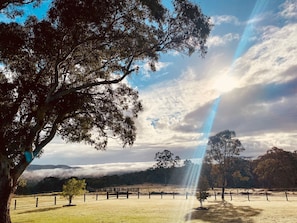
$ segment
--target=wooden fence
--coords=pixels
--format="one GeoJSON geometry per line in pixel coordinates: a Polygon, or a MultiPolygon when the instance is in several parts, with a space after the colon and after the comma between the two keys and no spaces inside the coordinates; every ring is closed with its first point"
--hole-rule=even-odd
{"type": "MultiPolygon", "coordinates": [[[[119,190],[109,190],[105,192],[103,191],[97,192],[87,193],[81,196],[74,197],[74,204],[80,204],[90,202],[103,201],[101,200],[128,199],[177,199],[181,200],[190,199],[196,199],[194,192],[183,192],[185,193],[171,192],[158,191],[146,192],[144,193],[139,190],[125,190],[127,191],[119,190]]],[[[17,210],[30,208],[34,207],[39,208],[53,207],[58,206],[62,206],[67,204],[67,200],[58,194],[38,194],[40,195],[20,196],[16,196],[12,199],[11,206],[11,210],[17,210]]],[[[247,191],[239,192],[230,190],[225,193],[225,200],[228,201],[236,200],[245,201],[254,201],[258,200],[275,201],[286,201],[297,202],[297,192],[287,191],[274,192],[268,191],[257,192],[251,191],[247,191]]],[[[211,196],[206,200],[213,201],[217,201],[221,200],[221,195],[219,190],[213,190],[209,192],[211,196]]]]}

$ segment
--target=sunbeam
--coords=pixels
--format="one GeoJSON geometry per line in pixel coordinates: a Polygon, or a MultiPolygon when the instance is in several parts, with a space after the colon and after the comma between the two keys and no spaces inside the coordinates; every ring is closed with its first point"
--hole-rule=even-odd
{"type": "MultiPolygon", "coordinates": [[[[195,196],[200,176],[202,163],[206,152],[208,139],[212,129],[213,125],[218,109],[220,102],[221,96],[219,96],[213,103],[209,114],[205,121],[202,134],[198,141],[199,141],[199,145],[193,154],[193,160],[198,159],[202,162],[197,165],[193,165],[188,171],[184,178],[184,183],[187,191],[191,191],[195,196]],[[201,157],[197,157],[199,153],[201,157]]],[[[238,58],[244,54],[249,47],[251,42],[252,36],[255,26],[255,22],[257,22],[259,18],[259,15],[263,12],[267,5],[267,1],[257,0],[251,13],[249,19],[246,24],[246,26],[237,47],[233,57],[233,61],[230,66],[230,70],[226,76],[231,76],[232,74],[234,63],[238,58]]],[[[182,204],[181,211],[183,213],[193,207],[195,199],[190,199],[182,204]]],[[[228,86],[228,88],[223,88],[219,93],[223,93],[230,90],[228,86]]],[[[188,213],[186,221],[191,219],[191,213],[188,213]]],[[[231,87],[234,88],[234,86],[231,87]]]]}
{"type": "MultiPolygon", "coordinates": [[[[203,160],[205,155],[207,143],[213,124],[220,101],[220,97],[218,97],[214,102],[211,108],[211,110],[203,127],[203,131],[201,137],[200,136],[199,140],[201,143],[195,151],[193,158],[199,160],[203,160]],[[202,155],[201,153],[200,151],[202,151],[202,155]]],[[[184,185],[186,185],[187,191],[191,191],[192,194],[195,194],[198,183],[201,170],[201,165],[191,165],[184,179],[184,185]]],[[[195,202],[195,199],[191,199],[184,205],[184,209],[187,210],[192,207],[194,202],[195,202]]],[[[191,218],[191,214],[187,215],[188,220],[192,219],[191,218]]]]}
{"type": "MultiPolygon", "coordinates": [[[[247,23],[243,33],[237,47],[234,55],[233,58],[234,61],[238,58],[246,51],[252,42],[253,31],[255,30],[255,23],[259,21],[260,19],[259,15],[264,11],[268,3],[268,1],[266,0],[257,0],[257,1],[251,14],[250,15],[249,20],[245,23],[247,23]]],[[[233,62],[231,66],[232,69],[234,62],[233,62]]]]}

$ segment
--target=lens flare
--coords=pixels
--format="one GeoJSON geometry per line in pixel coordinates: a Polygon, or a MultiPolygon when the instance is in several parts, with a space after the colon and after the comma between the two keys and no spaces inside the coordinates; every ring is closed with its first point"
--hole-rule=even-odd
{"type": "MultiPolygon", "coordinates": [[[[203,131],[201,136],[198,140],[202,143],[201,144],[195,151],[193,155],[193,159],[202,160],[203,160],[205,155],[207,143],[213,124],[219,104],[220,100],[219,96],[214,102],[211,108],[211,110],[203,127],[203,131]]],[[[184,181],[183,185],[185,185],[187,189],[187,193],[189,190],[191,195],[195,195],[201,170],[201,165],[199,164],[195,164],[197,165],[191,165],[184,179],[184,181]]],[[[191,209],[192,206],[195,201],[195,197],[194,199],[192,198],[187,201],[183,206],[183,210],[185,211],[191,209]]],[[[186,220],[190,220],[191,218],[191,213],[189,213],[186,220]]]]}
{"type": "MultiPolygon", "coordinates": [[[[230,70],[228,74],[229,77],[232,73],[235,61],[250,47],[252,43],[251,38],[253,34],[254,28],[256,22],[260,21],[259,15],[264,11],[269,1],[261,0],[257,0],[251,13],[248,22],[247,20],[246,26],[240,40],[233,57],[233,61],[230,66],[230,70]]],[[[203,160],[205,155],[208,140],[219,105],[221,97],[220,95],[213,103],[209,114],[205,122],[203,129],[202,136],[198,139],[201,144],[197,148],[194,153],[192,157],[195,159],[203,160]],[[200,154],[200,157],[197,155],[200,154]]],[[[190,168],[184,178],[184,183],[187,191],[191,191],[191,193],[195,196],[198,183],[200,177],[202,161],[199,165],[194,165],[190,168]]],[[[195,203],[195,198],[186,201],[181,203],[180,214],[183,214],[189,212],[193,207],[194,201],[195,203]]],[[[226,89],[222,88],[220,93],[232,90],[233,86],[229,85],[226,89]]],[[[185,221],[191,220],[191,213],[188,213],[186,217],[185,221]]]]}

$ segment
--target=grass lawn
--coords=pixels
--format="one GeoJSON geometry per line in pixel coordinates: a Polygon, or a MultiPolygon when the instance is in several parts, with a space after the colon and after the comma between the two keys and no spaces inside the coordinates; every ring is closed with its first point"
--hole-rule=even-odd
{"type": "Polygon", "coordinates": [[[249,202],[245,196],[233,196],[232,200],[226,195],[226,202],[222,203],[219,199],[215,200],[213,196],[203,203],[207,210],[197,210],[199,203],[195,198],[191,197],[186,200],[184,196],[176,196],[173,200],[172,196],[166,195],[162,199],[156,195],[150,198],[141,196],[139,200],[136,196],[128,198],[122,198],[117,199],[113,198],[108,200],[102,197],[96,200],[94,196],[88,197],[85,203],[82,197],[78,197],[73,200],[78,205],[71,207],[62,207],[68,201],[57,197],[57,204],[53,205],[53,197],[39,197],[39,203],[37,209],[35,206],[36,202],[36,198],[30,197],[17,198],[17,208],[15,211],[12,204],[12,223],[97,223],[178,223],[182,222],[195,223],[209,222],[222,223],[271,223],[275,222],[279,223],[292,222],[296,222],[297,216],[297,198],[291,198],[287,202],[284,196],[270,196],[268,201],[265,196],[255,196],[251,197],[249,202]]]}
{"type": "MultiPolygon", "coordinates": [[[[152,197],[151,199],[143,198],[138,199],[136,197],[128,199],[123,198],[117,199],[113,198],[108,200],[105,199],[96,201],[92,200],[85,203],[81,202],[82,198],[77,198],[73,201],[78,205],[71,207],[63,207],[63,205],[57,205],[45,206],[45,203],[36,209],[34,202],[32,204],[32,198],[22,198],[18,200],[24,199],[22,206],[16,210],[11,210],[13,223],[27,223],[31,222],[40,223],[65,223],[69,222],[74,223],[113,223],[111,222],[118,223],[137,223],[176,222],[183,222],[184,213],[180,216],[182,221],[177,221],[179,207],[183,203],[185,199],[171,199],[173,197],[160,199],[160,197],[152,197]],[[23,206],[27,199],[28,205],[31,201],[31,208],[23,206]],[[76,200],[80,200],[77,203],[76,200]]],[[[67,200],[63,200],[64,204],[67,204],[67,200]]]]}

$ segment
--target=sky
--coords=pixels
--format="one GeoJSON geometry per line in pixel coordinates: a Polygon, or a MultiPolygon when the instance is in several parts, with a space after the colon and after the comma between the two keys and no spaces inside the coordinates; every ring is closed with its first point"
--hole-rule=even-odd
{"type": "Polygon", "coordinates": [[[199,151],[200,146],[208,142],[200,139],[206,136],[210,136],[227,129],[235,131],[237,137],[242,143],[245,149],[241,156],[256,158],[274,146],[290,151],[297,150],[297,39],[297,6],[295,0],[198,0],[194,2],[201,6],[203,13],[210,17],[214,25],[207,43],[208,52],[204,58],[195,53],[190,57],[173,52],[161,56],[156,72],[150,72],[148,64],[143,64],[139,73],[131,76],[128,80],[129,84],[138,90],[144,109],[136,120],[137,126],[137,138],[132,148],[122,148],[120,143],[112,140],[105,151],[99,151],[84,144],[67,144],[57,137],[45,147],[44,152],[41,157],[34,160],[32,164],[47,164],[88,165],[95,170],[101,172],[106,165],[109,170],[128,168],[142,168],[153,165],[155,153],[167,149],[184,159],[191,159],[195,153],[196,158],[202,158],[203,152],[199,151]],[[210,124],[209,120],[210,114],[214,114],[214,118],[210,124]],[[205,128],[208,124],[211,132],[205,133],[205,128]],[[93,168],[97,165],[102,168],[93,168]]]}

